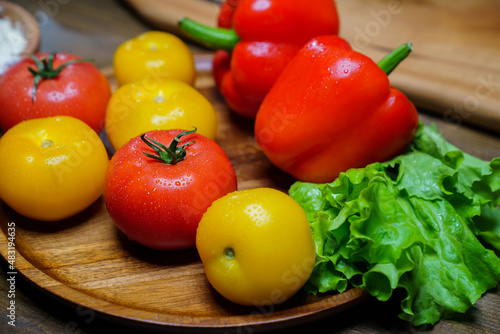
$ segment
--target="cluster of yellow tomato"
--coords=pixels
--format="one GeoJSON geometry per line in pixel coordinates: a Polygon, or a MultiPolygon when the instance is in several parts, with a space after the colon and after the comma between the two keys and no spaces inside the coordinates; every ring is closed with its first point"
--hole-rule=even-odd
{"type": "MultiPolygon", "coordinates": [[[[208,279],[215,289],[231,301],[242,304],[257,305],[281,303],[296,293],[308,279],[313,267],[315,258],[314,245],[305,213],[300,206],[287,195],[274,189],[260,188],[236,191],[215,200],[203,216],[197,231],[196,245],[208,279]]],[[[51,221],[67,218],[85,209],[101,196],[108,161],[108,154],[99,135],[81,120],[67,116],[56,116],[25,121],[12,128],[0,139],[0,180],[3,191],[2,199],[17,212],[33,219],[51,221]]],[[[187,45],[175,36],[162,32],[148,32],[124,43],[116,50],[114,60],[114,74],[119,87],[111,96],[106,113],[105,131],[115,151],[131,139],[147,131],[159,129],[189,129],[195,126],[201,134],[215,141],[218,125],[217,114],[209,101],[193,87],[196,77],[193,55],[187,45]]]]}
{"type": "Polygon", "coordinates": [[[116,150],[131,139],[147,131],[161,129],[191,129],[194,125],[199,133],[215,141],[217,133],[218,123],[216,112],[210,102],[198,91],[193,87],[196,77],[196,72],[193,54],[185,43],[175,35],[158,31],[151,31],[142,34],[120,45],[116,51],[113,62],[114,74],[119,87],[110,99],[106,113],[105,128],[108,137],[112,145],[116,150]]]}

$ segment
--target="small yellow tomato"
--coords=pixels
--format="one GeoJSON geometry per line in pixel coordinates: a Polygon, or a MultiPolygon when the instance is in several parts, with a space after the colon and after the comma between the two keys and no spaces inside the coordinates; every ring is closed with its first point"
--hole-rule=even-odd
{"type": "Polygon", "coordinates": [[[105,129],[110,142],[116,151],[131,139],[148,131],[157,130],[183,129],[190,130],[195,126],[199,134],[214,140],[217,134],[218,124],[217,115],[211,103],[199,92],[191,86],[181,81],[171,79],[156,81],[150,81],[146,79],[127,84],[119,88],[112,96],[108,104],[105,120],[105,129]]]}
{"type": "Polygon", "coordinates": [[[149,31],[142,34],[121,44],[115,51],[113,62],[114,74],[119,86],[147,77],[156,79],[165,78],[171,78],[181,80],[193,86],[196,77],[196,73],[193,54],[186,44],[182,40],[176,36],[166,32],[156,31],[149,31]]]}
{"type": "Polygon", "coordinates": [[[196,246],[204,267],[207,278],[213,287],[223,296],[232,302],[244,305],[262,305],[279,304],[291,297],[303,286],[310,276],[315,262],[315,249],[309,225],[303,209],[287,194],[271,188],[257,188],[230,193],[214,201],[204,214],[197,230],[196,246]]]}
{"type": "Polygon", "coordinates": [[[85,209],[98,199],[102,193],[105,175],[108,163],[108,156],[104,145],[96,132],[83,122],[78,119],[68,116],[55,116],[24,121],[9,129],[0,139],[0,198],[15,211],[29,218],[46,221],[54,221],[67,218],[85,209]]]}

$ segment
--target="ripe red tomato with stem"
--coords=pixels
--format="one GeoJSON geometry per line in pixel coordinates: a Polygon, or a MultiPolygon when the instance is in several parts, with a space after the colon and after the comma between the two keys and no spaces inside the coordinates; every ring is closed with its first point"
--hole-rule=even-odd
{"type": "Polygon", "coordinates": [[[3,132],[24,120],[44,117],[65,115],[74,117],[83,121],[98,133],[103,127],[107,104],[111,95],[111,89],[107,80],[97,67],[90,62],[75,55],[64,53],[56,53],[40,52],[33,55],[29,55],[10,67],[0,78],[0,127],[3,132]]]}
{"type": "Polygon", "coordinates": [[[191,131],[175,130],[153,130],[132,139],[117,151],[110,161],[105,179],[104,198],[109,214],[118,228],[130,239],[150,248],[161,250],[170,250],[191,248],[195,246],[197,228],[203,214],[213,201],[237,189],[237,181],[234,169],[228,157],[220,146],[214,141],[195,132],[191,131]]]}

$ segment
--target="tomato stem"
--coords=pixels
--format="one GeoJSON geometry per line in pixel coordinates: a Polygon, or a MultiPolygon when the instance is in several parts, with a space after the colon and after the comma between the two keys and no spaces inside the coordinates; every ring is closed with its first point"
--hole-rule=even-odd
{"type": "Polygon", "coordinates": [[[146,136],[145,134],[141,135],[141,138],[145,143],[156,151],[157,155],[146,153],[148,152],[142,152],[149,157],[161,161],[161,162],[173,165],[184,159],[186,155],[185,147],[195,142],[191,141],[180,146],[177,146],[179,143],[181,137],[187,134],[193,133],[197,131],[197,127],[194,127],[194,130],[182,132],[177,135],[172,141],[168,147],[157,141],[153,139],[146,136]]]}
{"type": "Polygon", "coordinates": [[[55,53],[54,51],[49,55],[48,59],[44,57],[45,58],[40,59],[32,54],[25,54],[28,56],[36,63],[37,69],[30,67],[27,68],[34,77],[34,83],[32,93],[32,103],[34,103],[36,96],[36,91],[39,84],[41,80],[47,79],[51,79],[57,77],[64,68],[71,64],[79,62],[90,62],[93,60],[87,59],[74,59],[66,62],[62,64],[58,67],[54,69],[53,64],[55,53]]]}

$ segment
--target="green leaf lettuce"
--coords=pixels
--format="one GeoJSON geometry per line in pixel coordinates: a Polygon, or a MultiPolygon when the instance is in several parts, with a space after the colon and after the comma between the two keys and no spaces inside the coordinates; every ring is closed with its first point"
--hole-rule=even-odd
{"type": "Polygon", "coordinates": [[[350,285],[364,289],[381,301],[389,300],[395,289],[406,289],[406,297],[401,303],[401,318],[410,321],[415,325],[435,324],[441,317],[468,310],[488,289],[495,288],[500,279],[500,259],[497,255],[500,247],[500,157],[488,162],[468,155],[449,143],[440,135],[435,126],[420,125],[415,140],[407,152],[387,162],[371,164],[364,168],[350,170],[342,174],[333,182],[328,184],[294,183],[288,192],[303,208],[308,216],[317,254],[315,268],[304,289],[313,294],[334,291],[342,292],[350,285]]]}

